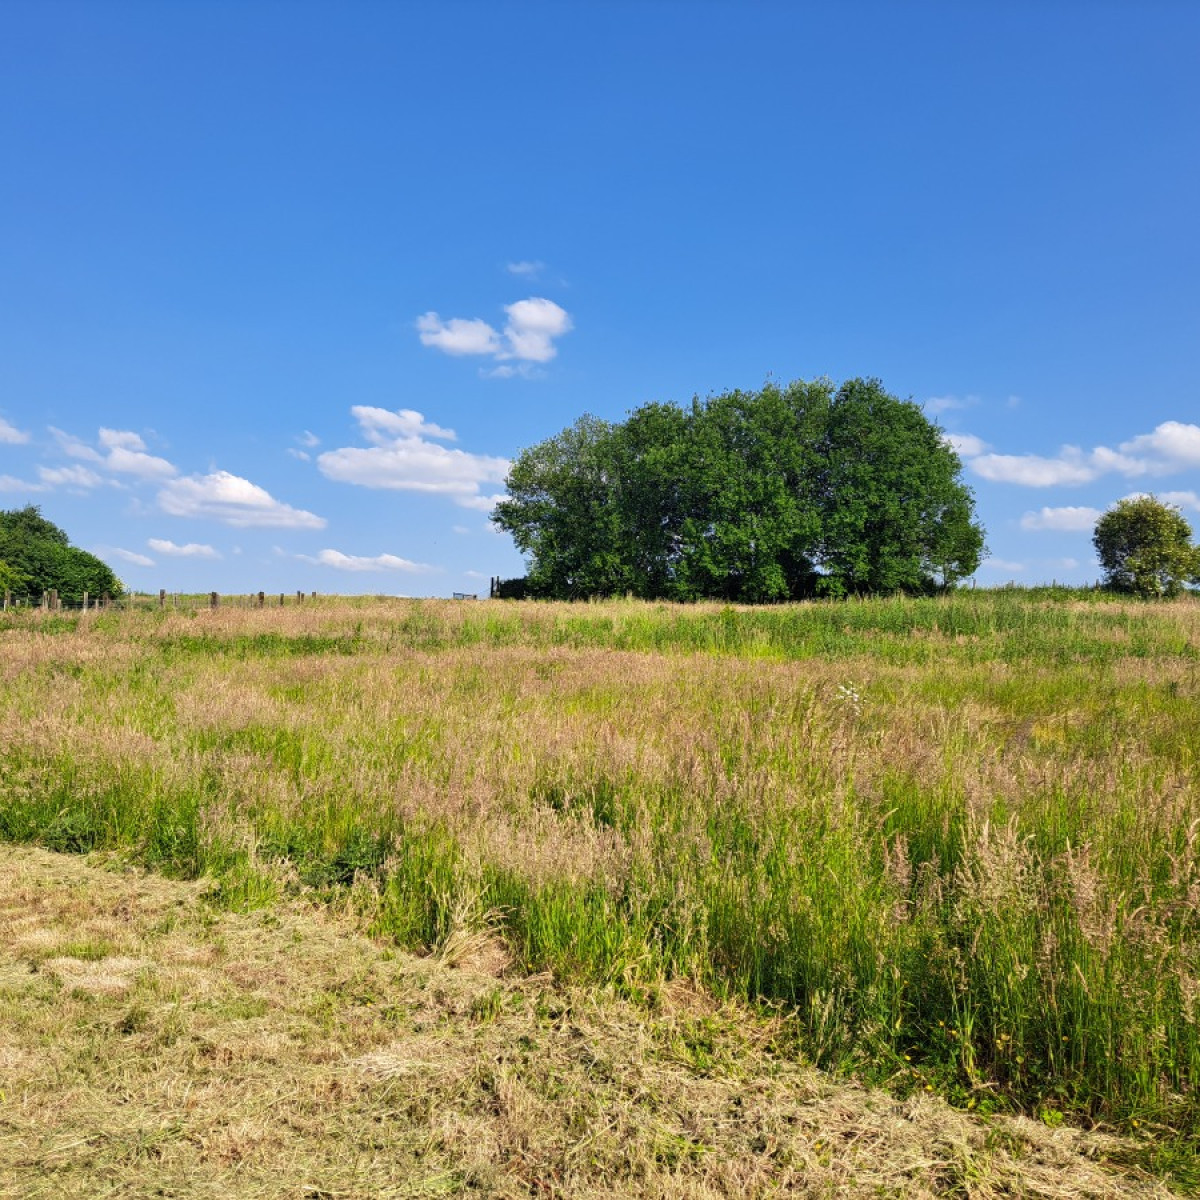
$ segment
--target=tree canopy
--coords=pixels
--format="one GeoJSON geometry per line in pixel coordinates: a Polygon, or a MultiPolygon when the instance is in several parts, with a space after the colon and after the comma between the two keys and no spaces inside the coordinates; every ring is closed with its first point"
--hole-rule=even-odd
{"type": "Polygon", "coordinates": [[[1093,541],[1105,578],[1105,585],[1115,591],[1148,598],[1169,598],[1180,594],[1187,582],[1200,583],[1200,549],[1192,544],[1192,530],[1178,508],[1149,495],[1123,499],[1100,517],[1095,527],[1093,541]]]}
{"type": "Polygon", "coordinates": [[[0,587],[39,597],[43,591],[56,590],[63,601],[77,604],[85,591],[96,598],[105,593],[120,595],[124,586],[111,569],[97,557],[71,544],[66,532],[42,516],[38,506],[29,505],[24,508],[0,511],[0,581],[0,587]]]}
{"type": "Polygon", "coordinates": [[[983,550],[983,529],[975,522],[973,494],[961,480],[961,461],[916,404],[889,395],[878,381],[855,379],[836,389],[828,380],[767,385],[757,392],[732,391],[681,407],[659,403],[643,405],[618,424],[585,415],[560,433],[520,453],[492,518],[528,558],[528,593],[557,599],[630,593],[639,597],[769,602],[814,596],[934,590],[975,571],[983,550]]]}

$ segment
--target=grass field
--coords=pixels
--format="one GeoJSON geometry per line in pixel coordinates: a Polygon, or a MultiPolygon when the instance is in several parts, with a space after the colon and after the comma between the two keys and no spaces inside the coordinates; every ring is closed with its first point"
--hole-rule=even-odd
{"type": "Polygon", "coordinates": [[[1144,1162],[1182,1185],[1195,1185],[1200,1116],[1200,603],[1142,606],[1079,593],[994,591],[948,597],[754,609],[614,603],[577,605],[322,600],[287,609],[9,615],[0,626],[0,839],[71,852],[105,850],[178,879],[204,879],[208,902],[234,912],[270,911],[293,893],[333,901],[374,935],[451,959],[464,947],[501,942],[516,974],[539,972],[649,1010],[682,983],[719,1003],[751,1004],[772,1027],[772,1053],[887,1086],[898,1097],[936,1094],[973,1113],[1024,1112],[1047,1126],[1100,1124],[1135,1138],[1144,1162]]]}

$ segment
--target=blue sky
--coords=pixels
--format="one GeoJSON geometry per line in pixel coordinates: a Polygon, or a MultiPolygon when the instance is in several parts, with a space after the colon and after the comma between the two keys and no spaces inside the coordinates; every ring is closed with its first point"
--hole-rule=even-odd
{"type": "Polygon", "coordinates": [[[445,3],[7,3],[0,10],[0,508],[33,503],[138,589],[446,594],[523,572],[519,554],[486,520],[510,457],[588,412],[618,420],[633,406],[797,378],[878,376],[892,392],[919,401],[957,440],[992,550],[979,582],[1095,579],[1090,530],[1099,511],[1135,491],[1168,497],[1200,528],[1200,5],[1188,3],[445,3]]]}

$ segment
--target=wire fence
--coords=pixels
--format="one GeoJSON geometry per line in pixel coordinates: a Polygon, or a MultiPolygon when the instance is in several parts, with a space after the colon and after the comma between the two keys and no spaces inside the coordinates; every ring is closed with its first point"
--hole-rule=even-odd
{"type": "Polygon", "coordinates": [[[38,593],[21,593],[5,590],[2,599],[2,610],[76,611],[133,610],[218,608],[222,607],[255,608],[294,606],[318,600],[317,592],[271,593],[266,592],[226,594],[216,592],[194,593],[169,592],[162,588],[158,593],[128,592],[115,596],[108,593],[93,595],[85,592],[78,596],[62,596],[55,589],[38,593]]]}

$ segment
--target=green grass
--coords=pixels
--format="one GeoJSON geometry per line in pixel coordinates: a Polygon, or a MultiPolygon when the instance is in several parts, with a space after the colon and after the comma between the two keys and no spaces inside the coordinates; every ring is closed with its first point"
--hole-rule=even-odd
{"type": "Polygon", "coordinates": [[[0,628],[5,667],[0,684],[0,838],[69,851],[116,850],[170,875],[213,878],[212,895],[234,909],[260,908],[294,887],[357,904],[374,930],[406,946],[436,948],[465,924],[499,928],[520,967],[614,988],[650,1003],[664,980],[683,976],[718,994],[776,1006],[798,1054],[904,1091],[936,1089],[959,1103],[1160,1130],[1155,1146],[1188,1145],[1200,1130],[1200,605],[1114,603],[1099,592],[999,590],[951,596],[742,609],[619,602],[593,605],[310,602],[292,609],[8,616],[0,628]]]}

